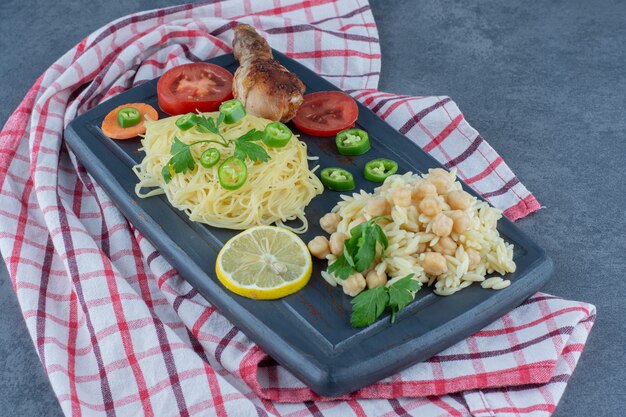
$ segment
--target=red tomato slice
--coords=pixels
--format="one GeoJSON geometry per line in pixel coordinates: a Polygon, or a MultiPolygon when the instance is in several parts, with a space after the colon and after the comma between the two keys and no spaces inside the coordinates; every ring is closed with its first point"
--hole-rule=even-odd
{"type": "Polygon", "coordinates": [[[292,121],[301,132],[316,136],[334,136],[339,132],[353,126],[358,116],[358,107],[356,103],[348,94],[338,91],[323,91],[305,95],[303,104],[301,105],[292,121]]]}
{"type": "Polygon", "coordinates": [[[232,98],[232,87],[233,75],[222,67],[212,64],[199,62],[177,66],[169,70],[162,75],[157,84],[158,104],[164,112],[172,115],[189,113],[198,110],[204,112],[216,111],[222,102],[232,98]]]}

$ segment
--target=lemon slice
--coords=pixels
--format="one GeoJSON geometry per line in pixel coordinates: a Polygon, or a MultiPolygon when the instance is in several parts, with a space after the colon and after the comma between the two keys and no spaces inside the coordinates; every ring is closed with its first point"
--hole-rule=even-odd
{"type": "Polygon", "coordinates": [[[278,227],[266,226],[258,226],[247,230],[230,239],[219,252],[216,263],[216,273],[218,278],[226,288],[235,293],[245,297],[256,299],[274,299],[283,297],[296,292],[305,286],[309,280],[312,270],[312,263],[311,256],[304,242],[292,232],[278,227]]]}

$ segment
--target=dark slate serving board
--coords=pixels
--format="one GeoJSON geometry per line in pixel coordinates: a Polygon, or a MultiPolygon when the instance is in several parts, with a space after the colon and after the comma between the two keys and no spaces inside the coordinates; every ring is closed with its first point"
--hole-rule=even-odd
{"type": "MultiPolygon", "coordinates": [[[[451,297],[438,297],[427,288],[419,292],[415,300],[396,317],[396,323],[392,326],[387,315],[366,329],[354,329],[349,325],[350,298],[324,281],[319,274],[327,262],[315,260],[310,284],[295,294],[276,301],[255,301],[238,296],[225,289],[214,275],[214,263],[220,247],[237,232],[207,226],[189,221],[186,215],[170,205],[164,195],[141,200],[134,193],[136,177],[130,168],[142,159],[139,140],[114,141],[104,136],[99,127],[106,114],[119,105],[131,102],[146,102],[157,108],[156,78],[108,100],[74,120],[66,129],[65,136],[68,144],[90,173],[108,193],[125,216],[141,231],[192,286],[267,353],[320,395],[333,396],[353,391],[428,358],[473,333],[517,306],[541,287],[551,276],[553,265],[547,254],[506,218],[500,220],[498,229],[505,239],[515,245],[516,272],[507,276],[513,284],[503,291],[484,290],[477,283],[451,297]]],[[[366,156],[345,158],[336,152],[333,139],[320,139],[303,134],[299,137],[308,144],[309,154],[320,156],[320,166],[343,166],[355,174],[357,188],[372,191],[376,184],[364,180],[361,173],[367,160],[384,157],[399,161],[399,174],[407,171],[422,172],[441,165],[360,103],[357,126],[368,131],[373,148],[366,156]]],[[[305,242],[322,233],[318,221],[339,200],[339,193],[327,190],[312,201],[305,211],[311,227],[302,237],[305,242]]],[[[275,56],[282,64],[301,78],[309,92],[338,89],[299,63],[275,51],[275,56]]],[[[234,72],[238,65],[230,53],[208,61],[234,72]]],[[[300,133],[291,123],[293,133],[300,133]]],[[[467,191],[476,195],[468,186],[467,191]]]]}

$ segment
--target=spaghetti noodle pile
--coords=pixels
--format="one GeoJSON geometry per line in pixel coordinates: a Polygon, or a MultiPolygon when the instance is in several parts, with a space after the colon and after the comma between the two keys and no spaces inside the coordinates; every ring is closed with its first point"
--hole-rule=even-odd
{"type": "MultiPolygon", "coordinates": [[[[165,194],[172,205],[188,214],[191,220],[222,228],[241,230],[257,225],[275,224],[286,227],[297,233],[304,233],[308,227],[304,209],[311,200],[323,191],[323,186],[308,164],[307,148],[306,144],[294,136],[283,148],[270,148],[261,143],[271,158],[268,162],[253,162],[247,159],[248,179],[242,187],[233,191],[226,190],[220,186],[217,171],[219,163],[208,169],[196,163],[196,168],[190,171],[173,175],[169,184],[164,181],[161,170],[171,157],[170,149],[175,137],[184,143],[189,144],[195,141],[209,138],[210,133],[200,133],[197,129],[181,130],[175,124],[178,117],[171,117],[160,120],[146,122],[147,130],[142,142],[145,158],[133,168],[140,181],[136,186],[136,194],[142,198],[165,194]],[[302,224],[296,228],[284,223],[298,219],[302,224]],[[146,192],[142,189],[157,187],[146,192]]],[[[253,128],[263,131],[269,120],[247,114],[243,119],[232,125],[221,124],[220,130],[225,140],[235,140],[253,128]]],[[[190,148],[196,162],[207,148],[214,147],[220,151],[222,161],[233,155],[234,147],[226,147],[203,142],[190,148]]],[[[205,113],[204,116],[216,118],[219,113],[205,113]]]]}

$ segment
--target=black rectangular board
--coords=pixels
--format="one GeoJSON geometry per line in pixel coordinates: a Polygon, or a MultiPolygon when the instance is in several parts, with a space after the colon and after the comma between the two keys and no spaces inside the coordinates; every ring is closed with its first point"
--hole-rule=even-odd
{"type": "MultiPolygon", "coordinates": [[[[541,287],[552,275],[553,263],[543,250],[505,217],[499,221],[498,230],[505,239],[515,245],[514,258],[518,270],[506,277],[512,281],[511,287],[501,291],[486,290],[475,284],[452,296],[439,298],[428,288],[422,289],[411,304],[396,316],[396,323],[391,325],[387,314],[366,329],[354,329],[349,324],[350,298],[324,281],[319,273],[327,263],[315,259],[312,279],[303,290],[279,300],[261,301],[241,297],[226,290],[214,275],[215,259],[222,245],[237,232],[192,222],[184,213],[171,206],[164,195],[143,199],[137,198],[134,191],[137,180],[131,168],[143,159],[139,139],[115,141],[104,136],[99,128],[108,111],[124,103],[145,102],[157,108],[156,79],[133,88],[93,108],[70,123],[65,132],[66,143],[124,214],[199,293],[215,306],[235,325],[272,357],[320,395],[335,396],[353,391],[428,358],[475,332],[517,306],[541,287]]],[[[367,160],[383,157],[399,162],[399,172],[423,172],[441,165],[418,146],[399,133],[359,102],[358,127],[368,131],[373,149],[361,157],[344,157],[337,153],[333,138],[316,138],[303,134],[299,137],[307,143],[310,155],[319,156],[319,166],[341,166],[354,173],[357,188],[371,192],[377,185],[363,179],[361,173],[367,160]]],[[[326,190],[311,202],[305,211],[310,225],[308,232],[301,236],[305,242],[322,233],[318,220],[338,202],[340,193],[326,190]]],[[[336,87],[296,61],[274,50],[275,58],[300,77],[309,92],[332,90],[336,87]]],[[[238,65],[231,53],[207,61],[234,72],[238,65]]],[[[477,196],[473,190],[463,184],[465,190],[477,196]]],[[[289,124],[294,133],[299,133],[293,124],[289,124]]]]}

